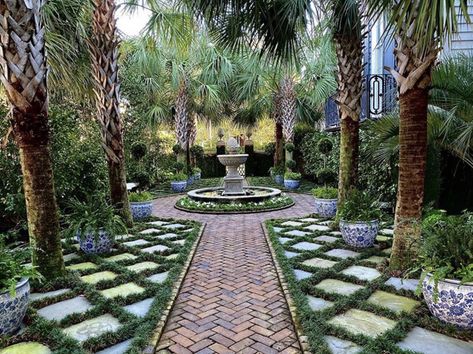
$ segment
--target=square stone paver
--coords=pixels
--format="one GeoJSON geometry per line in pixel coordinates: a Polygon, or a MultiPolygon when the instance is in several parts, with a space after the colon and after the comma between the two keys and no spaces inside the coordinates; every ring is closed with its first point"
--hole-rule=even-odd
{"type": "Polygon", "coordinates": [[[319,241],[328,242],[326,243],[331,243],[335,242],[340,239],[339,238],[331,236],[323,235],[324,236],[319,236],[314,238],[314,240],[319,241]]]}
{"type": "Polygon", "coordinates": [[[287,243],[288,242],[293,240],[289,238],[280,237],[279,240],[280,243],[283,244],[287,243]]]}
{"type": "Polygon", "coordinates": [[[157,263],[149,261],[144,261],[146,262],[142,262],[127,266],[126,268],[131,271],[136,272],[141,272],[146,270],[158,268],[160,266],[157,263]]]}
{"type": "Polygon", "coordinates": [[[147,229],[140,232],[140,234],[146,234],[144,235],[149,234],[160,233],[161,231],[160,229],[152,228],[148,229],[147,229]]]}
{"type": "Polygon", "coordinates": [[[303,223],[299,222],[291,221],[287,221],[283,223],[282,222],[281,226],[298,227],[303,225],[303,223]]]}
{"type": "Polygon", "coordinates": [[[324,291],[328,293],[334,293],[347,296],[352,294],[361,289],[363,289],[363,286],[334,279],[324,279],[314,287],[324,291]]]}
{"type": "Polygon", "coordinates": [[[153,246],[141,249],[142,252],[149,253],[161,252],[165,251],[169,249],[170,248],[164,245],[156,245],[154,246],[153,246]]]}
{"type": "Polygon", "coordinates": [[[178,235],[174,233],[168,233],[161,235],[155,237],[161,239],[165,240],[163,239],[168,239],[178,237],[178,235]]]}
{"type": "Polygon", "coordinates": [[[19,342],[21,343],[14,344],[5,348],[0,349],[0,354],[51,354],[52,352],[48,347],[38,342],[19,342]]]}
{"type": "Polygon", "coordinates": [[[370,312],[355,309],[351,309],[346,312],[331,319],[328,323],[344,328],[349,332],[356,335],[360,334],[374,338],[385,333],[385,332],[394,328],[396,324],[396,322],[385,317],[379,316],[370,312]]]}
{"type": "Polygon", "coordinates": [[[329,231],[330,229],[329,227],[324,225],[320,225],[314,224],[315,225],[310,225],[303,228],[312,231],[329,231]]]}
{"type": "Polygon", "coordinates": [[[82,322],[71,326],[64,329],[63,332],[67,335],[81,342],[85,341],[91,338],[96,337],[108,332],[114,332],[118,330],[121,326],[118,320],[110,314],[104,314],[104,315],[88,320],[82,322]]]}
{"type": "Polygon", "coordinates": [[[103,272],[99,272],[88,275],[82,276],[81,279],[84,282],[90,284],[96,284],[100,282],[101,281],[108,280],[112,280],[116,278],[117,276],[118,275],[110,271],[101,271],[103,272]]]}
{"type": "Polygon", "coordinates": [[[387,308],[397,313],[406,312],[412,312],[416,306],[420,305],[420,302],[409,298],[397,295],[382,291],[377,291],[373,293],[367,301],[370,303],[383,307],[387,308]]]}
{"type": "Polygon", "coordinates": [[[148,222],[147,224],[155,226],[162,226],[168,224],[169,224],[169,222],[163,221],[154,221],[152,222],[148,222]]]}
{"type": "Polygon", "coordinates": [[[356,266],[351,266],[342,271],[341,273],[346,275],[353,276],[361,280],[371,281],[381,276],[380,272],[373,268],[361,266],[358,266],[354,265],[356,266]]]}
{"type": "Polygon", "coordinates": [[[356,354],[360,352],[363,349],[356,344],[350,341],[344,340],[341,339],[336,337],[330,336],[325,336],[324,338],[332,354],[356,354]]]}
{"type": "Polygon", "coordinates": [[[298,281],[309,278],[310,277],[313,275],[312,273],[304,271],[299,269],[295,269],[294,271],[296,278],[298,281]]]}
{"type": "Polygon", "coordinates": [[[130,253],[121,253],[123,254],[118,254],[104,259],[107,261],[112,262],[117,262],[125,260],[132,260],[137,258],[138,257],[130,253]]]}
{"type": "Polygon", "coordinates": [[[104,297],[108,298],[112,298],[120,296],[125,297],[126,297],[133,294],[139,294],[145,291],[145,289],[132,282],[124,284],[118,286],[103,290],[99,291],[104,297]]]}
{"type": "Polygon", "coordinates": [[[333,234],[331,235],[337,236],[341,236],[342,235],[340,231],[333,231],[329,233],[333,234]]]}
{"type": "Polygon", "coordinates": [[[405,339],[397,345],[402,349],[427,354],[469,354],[473,353],[473,344],[441,334],[418,327],[414,327],[414,329],[410,331],[405,339]]]}
{"type": "Polygon", "coordinates": [[[163,225],[162,228],[167,229],[175,229],[184,228],[187,226],[182,224],[176,223],[173,224],[171,224],[163,225]]]}
{"type": "Polygon", "coordinates": [[[274,232],[279,233],[284,230],[284,228],[278,227],[273,227],[274,232]]]}
{"type": "Polygon", "coordinates": [[[403,289],[404,290],[415,291],[418,285],[419,281],[420,280],[414,279],[405,279],[394,277],[390,277],[385,283],[385,285],[392,286],[396,289],[399,290],[403,289]]]}
{"type": "Polygon", "coordinates": [[[132,234],[124,234],[122,235],[117,235],[115,238],[115,239],[120,241],[128,239],[134,237],[134,235],[132,234]]]}
{"type": "Polygon", "coordinates": [[[382,242],[386,242],[387,241],[392,240],[392,237],[390,237],[382,235],[377,235],[376,237],[376,241],[382,242]]]}
{"type": "Polygon", "coordinates": [[[42,317],[48,320],[59,321],[63,319],[67,316],[76,313],[81,313],[85,312],[93,307],[87,300],[84,296],[78,296],[73,298],[49,305],[38,310],[38,314],[42,317]]]}
{"type": "Polygon", "coordinates": [[[364,260],[364,261],[376,264],[380,264],[384,262],[387,259],[384,257],[376,256],[372,256],[370,257],[364,260]]]}
{"type": "Polygon", "coordinates": [[[124,341],[114,345],[110,347],[97,352],[94,354],[124,354],[128,349],[131,345],[132,341],[132,338],[128,340],[124,341]]]}
{"type": "Polygon", "coordinates": [[[296,230],[293,230],[286,232],[283,234],[298,237],[303,237],[309,235],[310,235],[310,233],[302,231],[296,230]]]}
{"type": "Polygon", "coordinates": [[[94,269],[98,268],[97,265],[91,262],[82,262],[84,263],[80,263],[72,265],[66,267],[66,269],[71,270],[79,270],[77,271],[85,270],[94,269]]]}
{"type": "Polygon", "coordinates": [[[165,257],[168,260],[173,260],[178,258],[179,256],[179,254],[177,253],[173,253],[175,254],[171,254],[165,257]]]}
{"type": "Polygon", "coordinates": [[[304,251],[311,251],[316,250],[324,246],[315,243],[305,242],[300,242],[296,244],[291,246],[293,248],[304,251]]]}
{"type": "Polygon", "coordinates": [[[361,254],[350,250],[342,249],[338,249],[336,248],[324,253],[325,254],[329,256],[330,256],[343,259],[352,258],[354,258],[360,255],[361,254]]]}
{"type": "Polygon", "coordinates": [[[339,262],[337,262],[316,257],[311,259],[306,260],[301,264],[303,264],[307,266],[321,268],[330,268],[339,262]]]}
{"type": "Polygon", "coordinates": [[[162,283],[167,279],[169,272],[166,271],[166,272],[154,274],[146,278],[149,280],[154,283],[162,283]]]}
{"type": "Polygon", "coordinates": [[[140,239],[132,241],[124,242],[123,245],[130,247],[140,246],[149,244],[150,242],[143,239],[140,239]]]}
{"type": "Polygon", "coordinates": [[[299,253],[287,251],[284,252],[284,253],[287,258],[293,258],[299,255],[299,253]]]}
{"type": "Polygon", "coordinates": [[[184,245],[186,241],[185,239],[180,239],[182,240],[178,240],[172,241],[173,243],[178,245],[182,246],[184,245]]]}
{"type": "Polygon", "coordinates": [[[79,258],[79,255],[76,253],[71,253],[63,256],[64,262],[67,262],[72,260],[75,259],[79,258]]]}
{"type": "Polygon", "coordinates": [[[146,316],[154,300],[153,298],[149,298],[144,300],[143,300],[123,307],[125,311],[126,311],[135,315],[136,316],[141,318],[146,316]]]}
{"type": "Polygon", "coordinates": [[[382,252],[383,254],[390,255],[392,251],[392,248],[386,248],[388,249],[384,249],[382,252]]]}
{"type": "Polygon", "coordinates": [[[66,293],[72,289],[69,288],[64,288],[66,289],[61,289],[47,292],[43,293],[31,293],[29,298],[32,301],[40,300],[46,298],[50,298],[58,296],[66,293]]]}
{"type": "Polygon", "coordinates": [[[307,295],[308,302],[310,307],[313,311],[319,311],[332,307],[334,303],[330,301],[329,301],[309,295],[307,295]]]}
{"type": "Polygon", "coordinates": [[[385,228],[386,229],[381,229],[379,232],[384,235],[392,235],[390,236],[394,235],[394,231],[393,229],[389,229],[385,228]]]}
{"type": "Polygon", "coordinates": [[[299,219],[299,221],[306,223],[315,223],[319,221],[319,219],[313,218],[302,218],[304,219],[299,219]]]}

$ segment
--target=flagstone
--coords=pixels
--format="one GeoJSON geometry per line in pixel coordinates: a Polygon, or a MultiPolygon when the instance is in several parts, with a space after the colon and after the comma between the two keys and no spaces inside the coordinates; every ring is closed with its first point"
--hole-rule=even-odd
{"type": "Polygon", "coordinates": [[[287,221],[283,223],[282,222],[281,226],[287,226],[294,227],[298,227],[303,225],[303,223],[294,221],[287,221]]]}
{"type": "Polygon", "coordinates": [[[155,245],[145,248],[141,249],[141,252],[150,253],[161,252],[165,251],[169,249],[170,248],[164,245],[155,245]]]}
{"type": "Polygon", "coordinates": [[[184,239],[180,240],[171,241],[175,244],[181,245],[181,246],[185,244],[186,240],[184,239]]]}
{"type": "Polygon", "coordinates": [[[299,255],[299,253],[287,251],[284,252],[284,253],[287,258],[293,258],[299,255]]]}
{"type": "Polygon", "coordinates": [[[363,286],[355,284],[334,279],[324,279],[314,287],[324,291],[328,293],[335,293],[340,295],[344,295],[348,296],[363,288],[363,286]]]}
{"type": "Polygon", "coordinates": [[[338,258],[345,259],[350,258],[354,258],[360,255],[361,254],[350,250],[336,248],[324,253],[326,255],[338,258]]]}
{"type": "Polygon", "coordinates": [[[295,269],[294,272],[297,280],[300,280],[298,281],[311,277],[313,275],[312,273],[304,271],[299,269],[295,269]]]}
{"type": "Polygon", "coordinates": [[[71,270],[77,270],[79,271],[84,270],[95,269],[99,267],[94,263],[90,262],[82,262],[84,263],[80,263],[72,265],[67,266],[66,269],[71,270]]]}
{"type": "Polygon", "coordinates": [[[149,261],[146,261],[142,262],[127,266],[126,268],[131,271],[136,272],[141,272],[146,270],[158,268],[160,266],[157,263],[149,261]]]}
{"type": "Polygon", "coordinates": [[[126,239],[134,237],[136,235],[130,234],[122,234],[124,235],[119,235],[114,238],[117,240],[126,240],[126,239]]]}
{"type": "Polygon", "coordinates": [[[130,253],[121,253],[123,254],[118,254],[104,259],[107,261],[112,262],[117,262],[125,260],[133,260],[137,258],[139,258],[138,257],[130,253]]]}
{"type": "Polygon", "coordinates": [[[470,343],[438,333],[424,329],[420,327],[414,327],[408,334],[405,339],[397,344],[402,349],[425,354],[445,354],[449,353],[456,354],[469,354],[473,353],[473,343],[470,343]]]}
{"type": "Polygon", "coordinates": [[[163,240],[166,239],[178,237],[178,235],[174,233],[167,233],[162,235],[156,236],[156,238],[163,239],[163,240]]]}
{"type": "Polygon", "coordinates": [[[328,242],[326,243],[331,243],[335,242],[339,240],[339,238],[331,236],[325,235],[321,236],[319,236],[314,238],[314,240],[319,241],[328,242]]]}
{"type": "Polygon", "coordinates": [[[339,262],[337,262],[325,259],[314,257],[316,258],[309,259],[304,261],[302,264],[307,266],[321,268],[330,268],[339,262]]]}
{"type": "Polygon", "coordinates": [[[132,343],[132,339],[130,339],[114,345],[110,347],[97,352],[95,353],[98,354],[123,354],[128,350],[132,343]]]}
{"type": "Polygon", "coordinates": [[[380,264],[384,262],[386,259],[386,257],[374,256],[372,256],[364,260],[365,261],[376,264],[380,264]]]}
{"type": "Polygon", "coordinates": [[[385,285],[392,286],[396,289],[399,290],[403,289],[404,290],[415,291],[417,288],[419,281],[420,280],[414,279],[405,279],[394,277],[390,277],[385,283],[385,285]]]}
{"type": "Polygon", "coordinates": [[[362,348],[356,344],[350,341],[344,340],[341,339],[336,337],[330,336],[325,336],[324,338],[332,354],[356,354],[360,352],[361,352],[362,348]]]}
{"type": "Polygon", "coordinates": [[[273,227],[274,232],[279,233],[284,230],[284,228],[278,227],[273,227]]]}
{"type": "Polygon", "coordinates": [[[150,242],[143,239],[140,239],[132,241],[124,242],[123,245],[130,247],[140,246],[149,244],[150,242]]]}
{"type": "Polygon", "coordinates": [[[89,275],[81,276],[81,280],[86,283],[95,285],[101,281],[107,280],[111,280],[115,279],[118,275],[110,271],[103,271],[101,272],[93,273],[89,275]]]}
{"type": "Polygon", "coordinates": [[[346,275],[353,276],[361,280],[371,281],[381,276],[380,272],[373,268],[361,266],[358,266],[354,265],[356,266],[351,266],[342,271],[341,273],[346,275]]]}
{"type": "Polygon", "coordinates": [[[76,313],[82,313],[87,311],[93,307],[87,299],[83,296],[78,296],[71,299],[66,300],[55,303],[42,308],[37,311],[40,316],[48,320],[56,321],[60,321],[69,315],[76,313]]]}
{"type": "Polygon", "coordinates": [[[394,312],[398,313],[405,312],[412,312],[420,303],[420,302],[410,298],[382,291],[377,291],[373,293],[367,301],[370,303],[383,307],[387,308],[394,312]]]}
{"type": "Polygon", "coordinates": [[[148,229],[147,229],[140,232],[140,234],[147,234],[160,233],[161,231],[160,229],[152,228],[148,229]]]}
{"type": "Polygon", "coordinates": [[[149,280],[154,283],[163,283],[167,278],[169,274],[169,273],[167,270],[166,272],[154,274],[146,278],[149,280]]]}
{"type": "Polygon", "coordinates": [[[63,288],[65,289],[61,289],[47,292],[43,293],[31,293],[30,296],[30,300],[33,301],[40,300],[46,298],[50,298],[65,294],[71,290],[70,288],[63,288]]]}
{"type": "Polygon", "coordinates": [[[299,219],[299,221],[306,223],[314,223],[319,221],[319,219],[313,218],[302,218],[304,219],[299,219]]]}
{"type": "Polygon", "coordinates": [[[284,233],[286,235],[294,236],[299,237],[303,237],[309,235],[310,235],[310,233],[298,230],[292,230],[284,233]]]}
{"type": "Polygon", "coordinates": [[[390,255],[392,251],[392,248],[386,248],[388,249],[384,249],[382,252],[383,254],[390,255]]]}
{"type": "Polygon", "coordinates": [[[396,324],[396,322],[390,319],[369,312],[356,309],[351,309],[346,312],[335,317],[328,321],[328,323],[344,328],[349,332],[356,335],[360,334],[374,338],[385,333],[385,332],[394,328],[396,324]]]}
{"type": "Polygon", "coordinates": [[[99,291],[104,297],[108,298],[112,298],[120,296],[125,297],[126,297],[133,294],[139,294],[145,291],[146,290],[142,287],[132,282],[128,283],[126,283],[118,286],[103,290],[99,291]]]}
{"type": "Polygon", "coordinates": [[[163,221],[154,221],[152,222],[148,222],[147,224],[155,226],[162,226],[168,224],[169,224],[169,222],[163,221]]]}
{"type": "Polygon", "coordinates": [[[325,299],[315,297],[310,295],[306,295],[310,308],[314,311],[319,311],[332,307],[334,303],[330,301],[324,300],[325,299]]]}
{"type": "Polygon", "coordinates": [[[63,329],[63,332],[67,335],[81,342],[82,342],[94,337],[97,337],[105,333],[112,332],[116,332],[121,326],[120,322],[114,317],[110,314],[104,314],[104,315],[91,319],[82,322],[63,329]]]}
{"type": "Polygon", "coordinates": [[[182,224],[176,223],[172,224],[163,225],[162,228],[169,229],[177,229],[186,227],[187,226],[182,224]]]}
{"type": "Polygon", "coordinates": [[[0,350],[0,354],[48,354],[52,353],[50,349],[46,346],[38,342],[22,342],[7,347],[0,350]]]}
{"type": "Polygon", "coordinates": [[[314,224],[315,225],[310,225],[303,228],[312,231],[329,231],[330,229],[329,227],[324,225],[320,225],[314,224]]]}
{"type": "Polygon", "coordinates": [[[305,242],[300,242],[296,244],[291,246],[293,248],[304,251],[311,251],[316,250],[324,246],[315,243],[305,242]]]}
{"type": "Polygon", "coordinates": [[[67,254],[63,256],[63,258],[64,262],[66,262],[76,259],[80,257],[77,253],[69,253],[71,254],[67,254]]]}
{"type": "Polygon", "coordinates": [[[280,237],[279,240],[280,243],[283,244],[288,243],[286,242],[292,241],[292,239],[283,237],[280,237]]]}
{"type": "Polygon", "coordinates": [[[125,311],[126,311],[135,315],[136,316],[141,318],[146,316],[154,300],[154,298],[149,298],[144,300],[143,300],[123,307],[125,311]]]}
{"type": "Polygon", "coordinates": [[[376,240],[377,241],[381,242],[385,242],[393,239],[391,238],[393,237],[390,237],[382,235],[377,235],[376,240]]]}
{"type": "Polygon", "coordinates": [[[174,253],[174,254],[169,255],[165,257],[167,260],[173,260],[179,257],[179,254],[178,253],[174,253]]]}
{"type": "Polygon", "coordinates": [[[342,235],[340,231],[332,231],[331,234],[335,236],[341,236],[342,235]]]}
{"type": "Polygon", "coordinates": [[[394,234],[394,230],[393,229],[389,229],[385,228],[386,229],[382,229],[379,231],[381,234],[388,235],[392,235],[394,234]]]}

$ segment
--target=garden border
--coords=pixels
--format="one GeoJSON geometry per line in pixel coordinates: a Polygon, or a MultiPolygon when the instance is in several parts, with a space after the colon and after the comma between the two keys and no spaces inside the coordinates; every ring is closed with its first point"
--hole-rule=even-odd
{"type": "Polygon", "coordinates": [[[253,210],[239,211],[238,210],[232,211],[216,211],[208,210],[210,211],[202,210],[188,209],[183,207],[177,206],[175,203],[174,207],[175,209],[190,213],[205,214],[223,215],[240,214],[252,214],[270,212],[282,210],[290,208],[294,206],[296,202],[292,201],[292,203],[282,207],[276,208],[256,210],[252,211],[253,210]]]}
{"type": "Polygon", "coordinates": [[[167,306],[155,328],[149,341],[149,345],[148,345],[143,349],[142,353],[147,354],[151,354],[157,352],[159,349],[158,345],[175,304],[179,293],[182,288],[183,283],[189,271],[192,262],[195,256],[197,249],[200,244],[201,239],[207,224],[208,223],[203,223],[199,231],[199,234],[191,249],[186,262],[182,270],[178,280],[176,281],[172,291],[171,297],[167,306]]]}

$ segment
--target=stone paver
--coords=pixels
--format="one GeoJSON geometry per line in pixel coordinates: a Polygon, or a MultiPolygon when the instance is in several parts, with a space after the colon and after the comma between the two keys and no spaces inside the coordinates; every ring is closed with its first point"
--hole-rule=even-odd
{"type": "Polygon", "coordinates": [[[360,334],[374,338],[394,328],[396,324],[396,322],[385,317],[379,316],[370,312],[355,309],[351,309],[346,312],[335,317],[328,321],[328,323],[341,327],[354,334],[360,334]]]}
{"type": "Polygon", "coordinates": [[[121,254],[120,254],[106,258],[105,259],[106,261],[115,262],[123,261],[124,260],[135,259],[138,257],[134,255],[129,253],[123,253],[121,254]]]}
{"type": "Polygon", "coordinates": [[[316,258],[309,259],[304,261],[303,264],[307,266],[321,268],[330,268],[334,266],[337,262],[325,259],[314,257],[316,258]]]}
{"type": "Polygon", "coordinates": [[[338,258],[345,259],[350,258],[354,258],[360,255],[359,253],[350,250],[342,249],[333,249],[325,253],[326,255],[338,258]]]}
{"type": "Polygon", "coordinates": [[[97,265],[91,262],[82,262],[84,263],[80,263],[72,265],[66,267],[66,269],[71,270],[76,270],[80,271],[83,270],[96,269],[97,267],[97,265]]]}
{"type": "Polygon", "coordinates": [[[307,242],[301,242],[291,246],[292,247],[299,250],[305,251],[309,251],[316,250],[322,247],[323,246],[318,244],[307,242]]]}
{"type": "Polygon", "coordinates": [[[149,298],[126,306],[124,306],[124,309],[128,312],[132,313],[138,317],[145,317],[149,310],[154,300],[153,298],[149,298]]]}
{"type": "Polygon", "coordinates": [[[162,272],[164,273],[159,273],[151,275],[152,276],[147,277],[147,279],[154,283],[162,283],[167,279],[168,273],[169,272],[162,272]]]}
{"type": "Polygon", "coordinates": [[[325,336],[324,338],[330,350],[333,354],[355,354],[359,353],[363,349],[351,341],[343,340],[339,338],[331,336],[325,336]]]}
{"type": "Polygon", "coordinates": [[[371,281],[381,276],[380,272],[373,268],[361,266],[357,266],[355,265],[347,268],[340,273],[351,276],[353,276],[361,280],[371,281]]]}
{"type": "Polygon", "coordinates": [[[98,352],[95,354],[122,354],[126,352],[132,343],[132,339],[129,339],[105,349],[98,352]]]}
{"type": "Polygon", "coordinates": [[[30,300],[33,301],[42,299],[46,298],[50,298],[58,296],[66,293],[72,289],[69,288],[64,288],[66,289],[61,289],[43,293],[32,293],[30,296],[30,300]]]}
{"type": "Polygon", "coordinates": [[[121,326],[120,322],[116,318],[109,314],[104,314],[104,315],[88,320],[82,322],[71,326],[64,329],[63,332],[73,338],[81,342],[82,342],[90,338],[96,337],[108,332],[114,332],[120,328],[121,326]]]}
{"type": "Polygon", "coordinates": [[[400,289],[406,290],[415,291],[418,285],[419,281],[420,280],[414,279],[405,279],[393,277],[392,277],[386,281],[385,284],[388,285],[392,286],[398,290],[402,290],[400,289]]]}
{"type": "Polygon", "coordinates": [[[386,292],[382,291],[377,291],[373,293],[367,301],[376,305],[387,308],[399,314],[404,311],[406,312],[410,312],[414,310],[414,308],[420,304],[420,302],[409,298],[386,292]]]}
{"type": "MultiPolygon", "coordinates": [[[[281,211],[255,214],[229,215],[206,215],[182,212],[173,208],[178,196],[162,198],[154,206],[154,216],[197,220],[207,224],[199,246],[158,346],[159,349],[166,349],[172,353],[280,353],[285,352],[301,353],[300,348],[285,298],[283,294],[269,250],[261,228],[261,223],[267,219],[276,218],[303,217],[312,209],[312,197],[308,195],[290,195],[297,201],[295,206],[281,211]]],[[[305,224],[291,222],[288,226],[301,226],[305,224]]]]}
{"type": "Polygon", "coordinates": [[[398,344],[399,347],[403,349],[426,354],[469,354],[473,353],[473,343],[469,343],[434,332],[418,327],[414,327],[405,339],[398,344]]]}
{"type": "Polygon", "coordinates": [[[0,354],[50,354],[51,350],[46,346],[40,343],[36,342],[24,342],[16,344],[0,349],[0,354]]]}
{"type": "Polygon", "coordinates": [[[103,272],[99,272],[84,276],[81,277],[81,280],[86,283],[95,285],[101,281],[107,280],[111,280],[115,279],[118,275],[110,271],[101,271],[103,272]]]}
{"type": "Polygon", "coordinates": [[[354,284],[334,279],[325,279],[318,283],[315,287],[324,291],[328,293],[334,293],[342,295],[350,295],[363,288],[361,285],[354,284]]]}
{"type": "Polygon", "coordinates": [[[332,306],[333,306],[333,302],[326,300],[325,300],[321,298],[317,298],[313,296],[307,295],[308,302],[310,307],[312,310],[317,311],[323,310],[332,306]]]}
{"type": "Polygon", "coordinates": [[[321,236],[315,237],[314,240],[319,241],[325,242],[327,243],[331,243],[335,242],[340,239],[338,238],[333,236],[323,235],[321,236]]]}
{"type": "Polygon", "coordinates": [[[145,289],[141,287],[134,283],[127,283],[118,286],[103,290],[99,291],[104,297],[108,298],[112,298],[120,296],[125,297],[133,294],[137,294],[141,293],[145,291],[145,289]]]}
{"type": "Polygon", "coordinates": [[[85,312],[93,307],[89,302],[84,296],[78,296],[73,298],[49,305],[38,310],[38,314],[42,317],[48,320],[60,321],[69,315],[76,313],[81,313],[85,312]]]}

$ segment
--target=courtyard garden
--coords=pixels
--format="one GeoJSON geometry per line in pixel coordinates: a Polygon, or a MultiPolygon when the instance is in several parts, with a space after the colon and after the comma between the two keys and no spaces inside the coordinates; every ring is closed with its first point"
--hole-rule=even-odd
{"type": "Polygon", "coordinates": [[[473,34],[473,5],[468,1],[279,1],[267,0],[219,1],[9,0],[0,3],[0,164],[0,354],[98,353],[105,354],[142,353],[376,353],[473,354],[473,57],[467,49],[473,34]]]}

